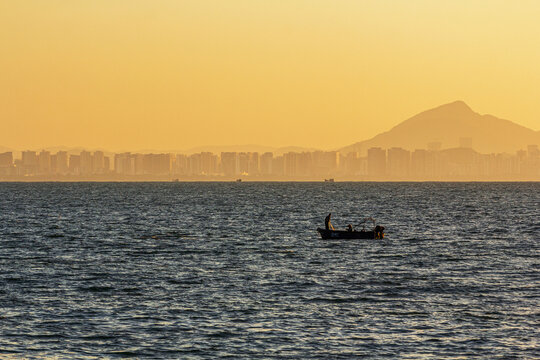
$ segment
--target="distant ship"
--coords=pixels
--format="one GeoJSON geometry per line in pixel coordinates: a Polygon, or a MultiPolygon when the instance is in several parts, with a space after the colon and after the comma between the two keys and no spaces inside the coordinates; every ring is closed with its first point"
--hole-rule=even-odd
{"type": "Polygon", "coordinates": [[[238,178],[240,179],[236,179],[236,182],[240,183],[241,181],[242,183],[242,179],[238,178]]]}
{"type": "Polygon", "coordinates": [[[330,178],[328,179],[323,180],[326,182],[332,182],[333,183],[334,182],[334,178],[330,178]]]}

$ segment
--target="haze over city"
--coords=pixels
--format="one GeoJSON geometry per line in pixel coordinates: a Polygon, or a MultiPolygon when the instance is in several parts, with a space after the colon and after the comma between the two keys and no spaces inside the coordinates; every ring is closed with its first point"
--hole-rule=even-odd
{"type": "Polygon", "coordinates": [[[140,359],[538,359],[540,295],[540,0],[0,0],[0,358],[59,359],[135,358],[140,359]]]}
{"type": "Polygon", "coordinates": [[[506,1],[344,1],[332,8],[324,1],[191,1],[31,1],[0,2],[0,46],[2,50],[0,92],[0,145],[3,149],[36,150],[58,146],[115,151],[180,151],[207,145],[217,146],[253,144],[275,148],[293,146],[310,149],[337,150],[380,134],[419,112],[461,99],[476,112],[509,120],[537,132],[540,128],[540,108],[537,101],[540,76],[540,3],[533,1],[510,2],[506,1]]]}

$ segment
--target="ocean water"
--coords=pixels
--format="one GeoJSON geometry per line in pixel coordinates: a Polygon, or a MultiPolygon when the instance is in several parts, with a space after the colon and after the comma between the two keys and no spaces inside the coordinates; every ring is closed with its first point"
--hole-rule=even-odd
{"type": "Polygon", "coordinates": [[[540,183],[241,183],[0,183],[0,358],[115,358],[119,357],[208,359],[224,358],[347,359],[360,357],[396,359],[540,358],[540,183]],[[320,240],[316,230],[331,211],[334,226],[342,227],[369,215],[387,228],[385,240],[320,240]]]}

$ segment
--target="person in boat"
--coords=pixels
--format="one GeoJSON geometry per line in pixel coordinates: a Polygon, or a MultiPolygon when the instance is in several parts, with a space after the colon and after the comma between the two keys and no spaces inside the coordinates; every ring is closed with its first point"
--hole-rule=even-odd
{"type": "Polygon", "coordinates": [[[329,213],[327,217],[325,219],[325,226],[326,230],[335,230],[330,221],[331,217],[331,213],[329,213]]]}
{"type": "Polygon", "coordinates": [[[383,239],[384,237],[384,227],[382,226],[377,225],[374,230],[376,240],[377,239],[383,239]]]}
{"type": "Polygon", "coordinates": [[[348,232],[352,232],[353,230],[353,228],[351,224],[348,224],[347,229],[348,232]]]}

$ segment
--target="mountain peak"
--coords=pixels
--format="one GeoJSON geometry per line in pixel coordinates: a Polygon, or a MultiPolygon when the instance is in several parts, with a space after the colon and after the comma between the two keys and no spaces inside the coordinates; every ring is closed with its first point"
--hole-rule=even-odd
{"type": "Polygon", "coordinates": [[[417,114],[397,125],[388,131],[369,139],[352,145],[339,150],[345,153],[353,151],[363,153],[371,147],[380,147],[384,148],[399,147],[409,150],[426,149],[431,142],[438,142],[444,148],[454,148],[460,146],[460,138],[467,138],[472,139],[474,149],[483,153],[500,153],[504,152],[511,153],[521,149],[528,145],[540,144],[540,133],[511,122],[507,120],[500,119],[490,115],[481,115],[470,108],[464,101],[460,100],[444,104],[417,114]]]}
{"type": "Polygon", "coordinates": [[[435,108],[434,108],[430,110],[441,112],[447,112],[452,114],[465,113],[474,113],[474,112],[465,102],[461,100],[456,101],[441,105],[435,108]]]}

